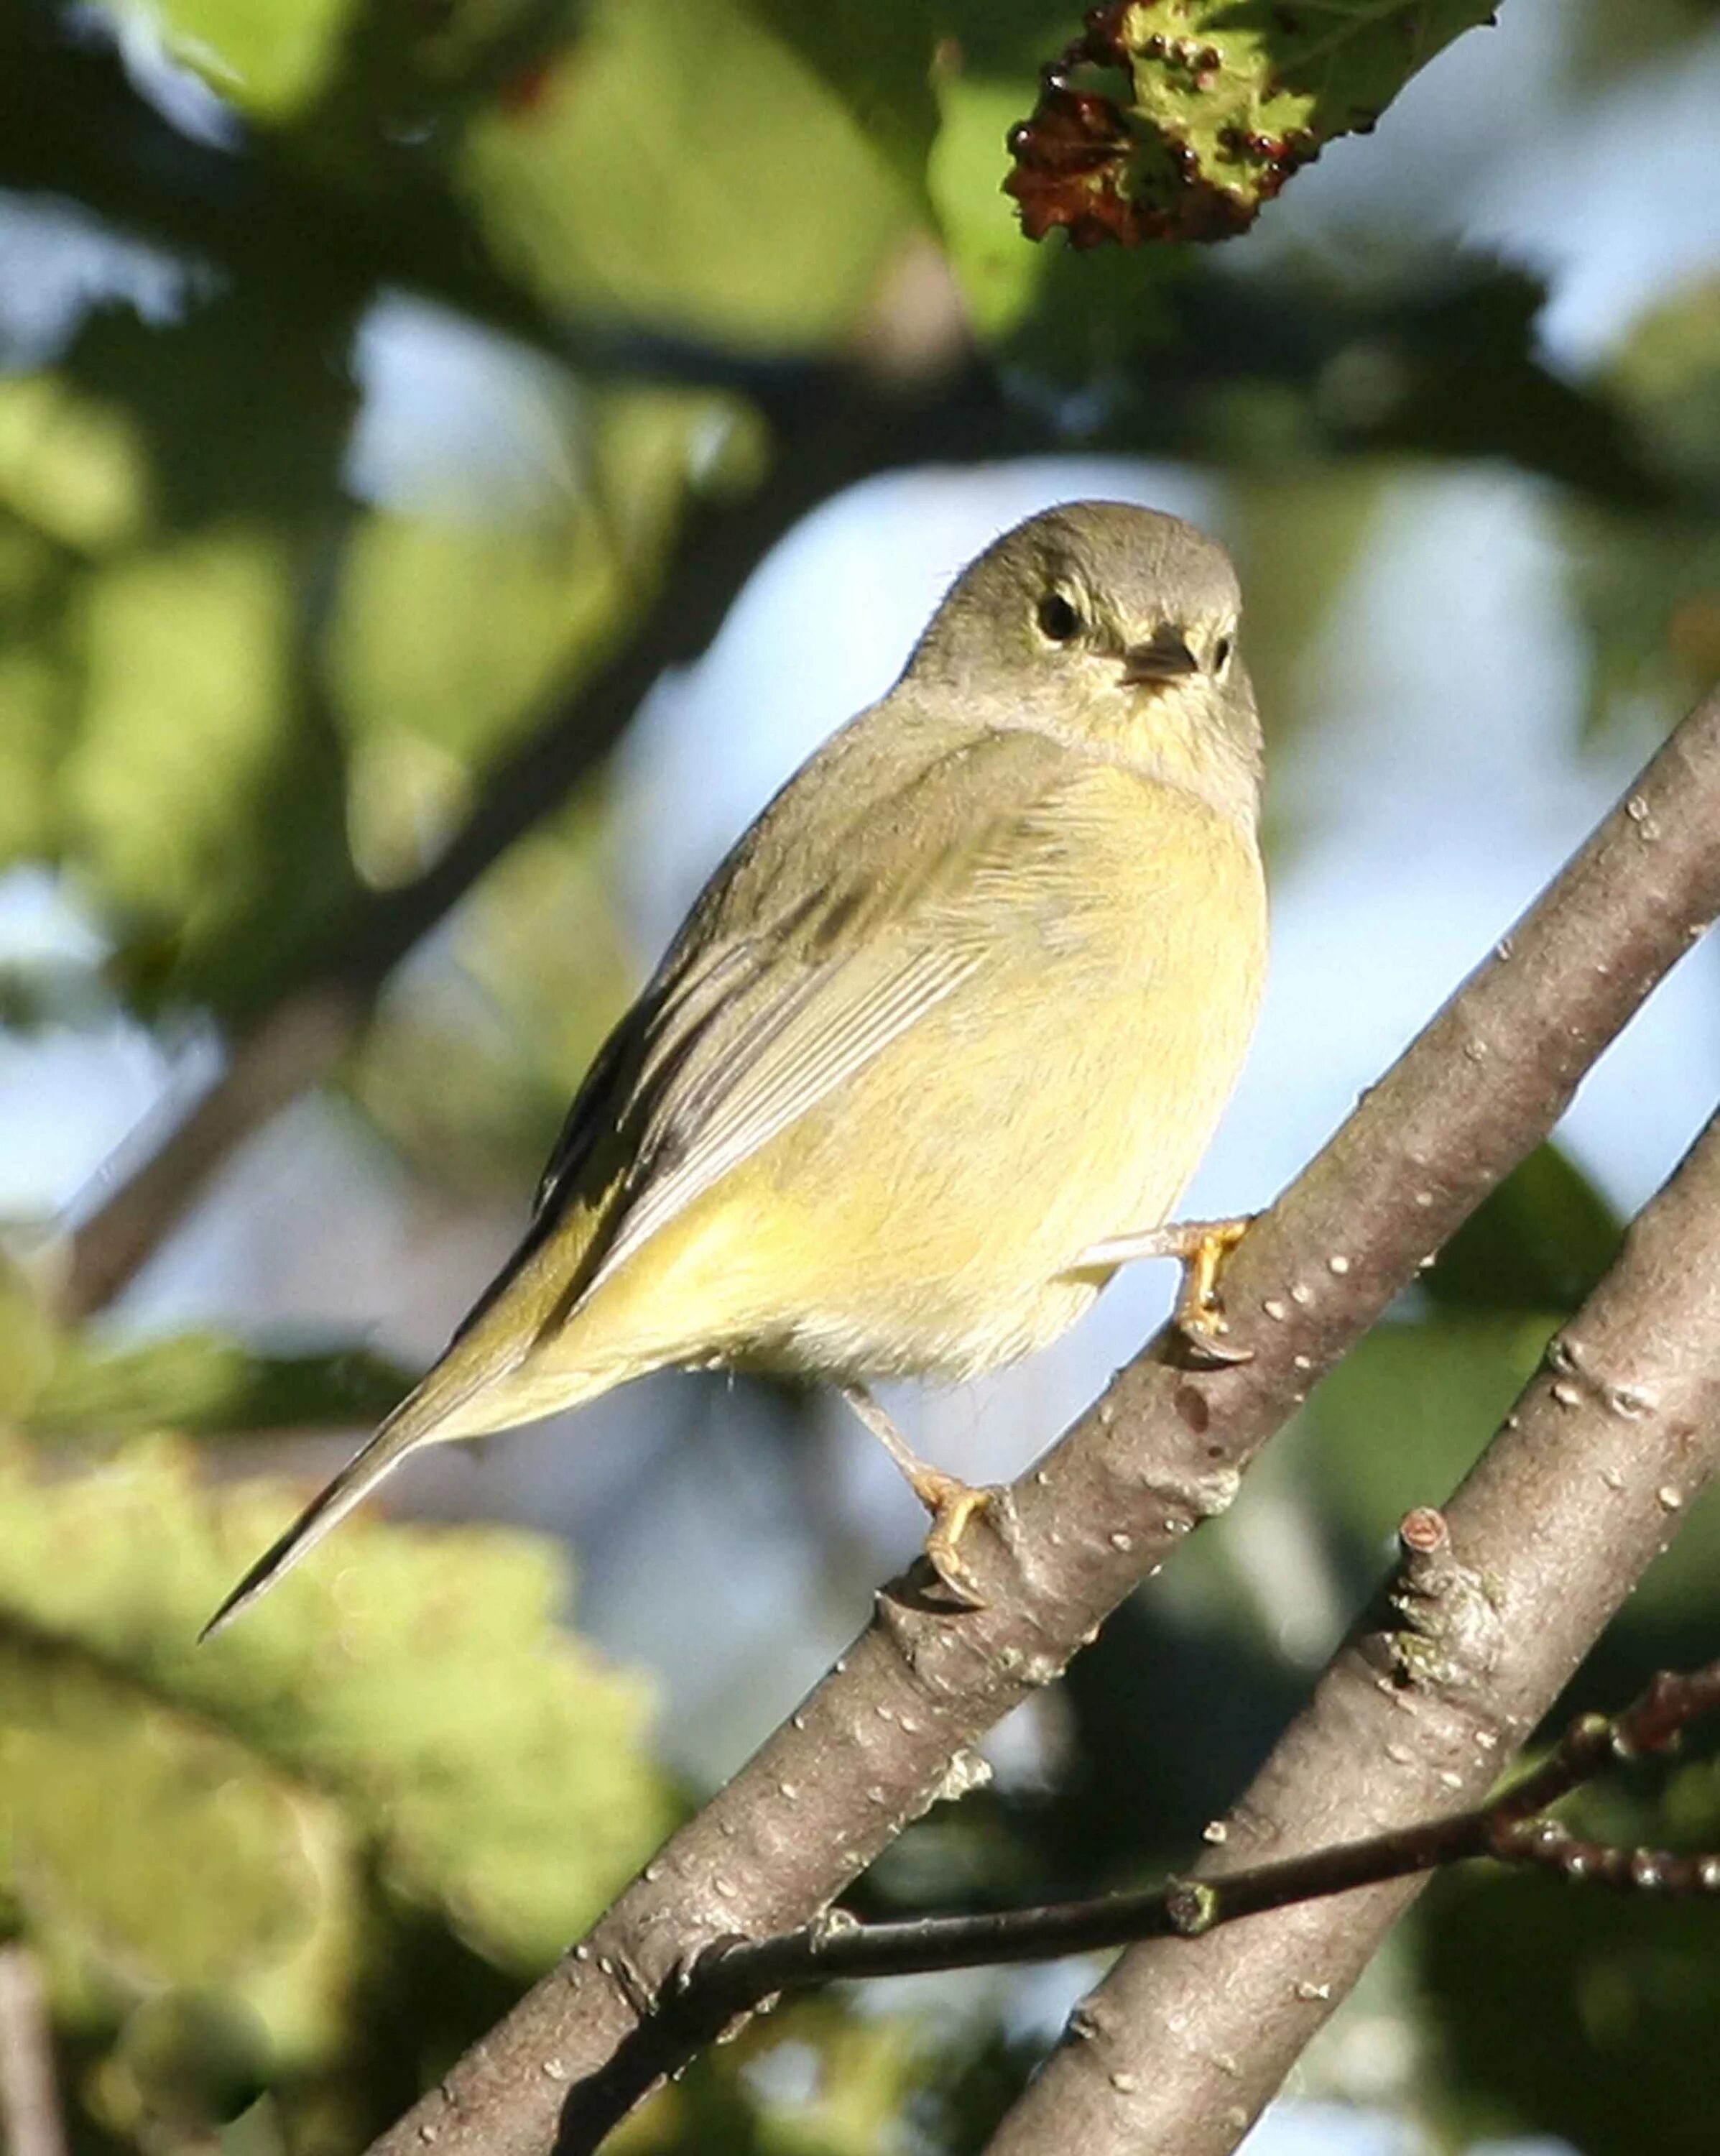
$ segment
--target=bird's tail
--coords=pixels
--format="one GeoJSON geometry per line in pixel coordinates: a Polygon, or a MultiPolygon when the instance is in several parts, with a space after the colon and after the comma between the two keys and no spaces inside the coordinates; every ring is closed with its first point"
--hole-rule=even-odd
{"type": "Polygon", "coordinates": [[[613,1368],[547,1370],[535,1350],[538,1344],[517,1310],[502,1308],[499,1298],[494,1308],[484,1306],[457,1336],[446,1353],[356,1454],[244,1575],[206,1625],[199,1638],[208,1639],[284,1576],[358,1506],[409,1451],[424,1443],[480,1435],[575,1405],[607,1389],[627,1371],[613,1368]]]}
{"type": "Polygon", "coordinates": [[[353,1510],[418,1441],[422,1433],[408,1413],[418,1396],[415,1394],[377,1430],[354,1458],[327,1484],[292,1524],[249,1568],[202,1629],[198,1640],[206,1641],[259,1597],[310,1552],[353,1510]]]}

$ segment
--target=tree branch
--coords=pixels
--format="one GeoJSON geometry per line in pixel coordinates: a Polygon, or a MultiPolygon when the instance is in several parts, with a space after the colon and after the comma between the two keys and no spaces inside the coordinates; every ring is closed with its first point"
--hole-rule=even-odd
{"type": "Polygon", "coordinates": [[[1225,1287],[1235,1337],[1253,1359],[1225,1369],[1189,1369],[1169,1329],[1151,1342],[1037,1466],[1000,1496],[968,1553],[987,1606],[955,1614],[926,1600],[921,1568],[881,1591],[873,1620],[847,1655],[731,1782],[656,1857],[581,1943],[375,2147],[380,2156],[407,2156],[433,2140],[443,2156],[538,2156],[558,2135],[564,2151],[586,2148],[678,2057],[646,2017],[649,2001],[714,1939],[779,1932],[810,1921],[913,1819],[975,1779],[968,1747],[1031,1690],[1053,1679],[1109,1610],[1203,1518],[1224,1509],[1257,1450],[1487,1192],[1555,1124],[1582,1074],[1720,906],[1720,694],[1687,719],[1615,811],[1237,1249],[1225,1287]]]}
{"type": "MultiPolygon", "coordinates": [[[[1671,1748],[1689,1723],[1720,1708],[1720,1661],[1689,1673],[1663,1673],[1620,1714],[1580,1716],[1542,1763],[1479,1805],[1203,1881],[1174,1878],[1158,1888],[1006,1911],[862,1924],[832,1912],[797,1930],[765,1939],[719,1942],[705,1951],[655,2011],[678,2043],[697,2048],[714,2041],[737,2015],[761,2008],[779,1992],[830,1983],[1057,1958],[1149,1940],[1200,1939],[1237,1920],[1474,1859],[1558,1870],[1574,1881],[1674,1894],[1720,1893],[1720,1855],[1687,1856],[1580,1841],[1547,1814],[1549,1807],[1619,1762],[1671,1748]]],[[[1444,1546],[1444,1523],[1436,1512],[1412,1516],[1424,1534],[1431,1521],[1444,1546]]]]}
{"type": "MultiPolygon", "coordinates": [[[[1319,1848],[1339,1834],[1385,1833],[1472,1804],[1544,1716],[1589,1646],[1720,1463],[1720,1117],[1716,1117],[1660,1195],[1634,1223],[1620,1260],[1569,1326],[1444,1514],[1444,1531],[1408,1559],[1388,1603],[1340,1651],[1196,1870],[1222,1892],[1233,1871],[1319,1848]]],[[[1145,1944],[1129,1953],[1078,2010],[1067,2038],[999,2128],[992,2156],[1113,2156],[1172,2149],[1180,2156],[1227,2156],[1307,2043],[1355,1981],[1379,1942],[1420,1888],[1410,1881],[1319,1907],[1308,1906],[1180,1953],[1145,1944]]]]}

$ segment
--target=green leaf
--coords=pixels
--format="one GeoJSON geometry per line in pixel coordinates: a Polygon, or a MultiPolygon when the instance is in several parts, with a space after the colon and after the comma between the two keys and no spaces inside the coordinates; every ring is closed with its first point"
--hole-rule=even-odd
{"type": "Polygon", "coordinates": [[[597,0],[580,42],[552,71],[530,106],[481,114],[469,129],[458,167],[470,202],[499,259],[540,293],[601,318],[653,323],[734,346],[793,351],[827,346],[854,328],[893,251],[914,231],[914,208],[904,187],[824,82],[736,0],[707,0],[695,23],[671,0],[597,0]]]}
{"type": "Polygon", "coordinates": [[[1720,675],[1720,544],[1713,511],[1720,495],[1720,281],[1699,281],[1649,311],[1637,324],[1609,367],[1604,386],[1647,469],[1661,476],[1674,499],[1657,514],[1620,514],[1589,503],[1565,512],[1573,588],[1593,649],[1589,716],[1595,725],[1637,719],[1656,732],[1670,723],[1720,675]]]}
{"type": "Polygon", "coordinates": [[[610,621],[617,598],[617,570],[590,516],[479,521],[382,511],[362,520],[353,534],[332,627],[329,663],[340,705],[354,734],[408,735],[442,749],[469,771],[506,743],[520,717],[564,670],[572,649],[610,621]]]}
{"type": "MultiPolygon", "coordinates": [[[[23,1933],[48,1979],[60,2037],[80,2063],[66,2091],[95,2143],[188,2156],[250,2105],[242,2145],[340,2156],[379,2132],[586,1926],[675,1821],[678,1801],[642,1753],[644,1691],[548,1621],[566,1585],[561,1558],[537,1537],[480,1530],[409,1531],[370,1518],[206,1649],[192,1640],[213,1597],[291,1509],[285,1494],[255,1485],[203,1488],[186,1448],[155,1441],[81,1477],[45,1472],[23,1445],[0,1447],[0,1913],[23,1933]]],[[[640,2149],[878,2156],[927,2071],[920,2030],[825,1998],[792,2003],[664,2090],[629,2130],[640,2149]]]]}
{"type": "Polygon", "coordinates": [[[1605,1199],[1559,1147],[1549,1142],[1537,1148],[1497,1188],[1446,1245],[1422,1283],[1435,1302],[1453,1307],[1572,1313],[1610,1268],[1621,1248],[1624,1227],[1605,1199]]]}
{"type": "MultiPolygon", "coordinates": [[[[1295,1428],[1296,1444],[1313,1480],[1321,1511],[1372,1573],[1405,1512],[1416,1504],[1443,1505],[1491,1440],[1540,1362],[1551,1334],[1569,1313],[1454,1301],[1423,1317],[1382,1322],[1319,1386],[1295,1428]]],[[[1643,1682],[1651,1666],[1697,1660],[1707,1651],[1720,1607],[1720,1483],[1714,1483],[1687,1507],[1675,1538],[1644,1577],[1607,1635],[1624,1661],[1625,1685],[1643,1682]]]]}
{"type": "Polygon", "coordinates": [[[49,1378],[55,1364],[57,1348],[54,1328],[42,1293],[24,1267],[0,1246],[0,1423],[24,1411],[49,1378]]]}
{"type": "Polygon", "coordinates": [[[406,1371],[360,1348],[274,1357],[222,1335],[195,1332],[112,1353],[83,1335],[69,1342],[28,1408],[28,1425],[41,1432],[109,1437],[165,1430],[191,1435],[371,1424],[397,1404],[412,1382],[406,1371]]]}
{"type": "Polygon", "coordinates": [[[1463,30],[1493,19],[1497,0],[1121,0],[1088,16],[1086,30],[1053,65],[1032,116],[1011,137],[1016,165],[1008,183],[1031,239],[1062,227],[1077,248],[1113,241],[1218,240],[1243,231],[1297,170],[1338,135],[1369,131],[1406,81],[1463,30]],[[1122,73],[1123,96],[1072,85],[1069,78],[1083,69],[1122,73]]]}
{"type": "Polygon", "coordinates": [[[1624,406],[1650,459],[1682,486],[1699,485],[1720,494],[1720,279],[1705,278],[1688,285],[1646,313],[1636,323],[1607,370],[1607,387],[1624,406]]]}
{"type": "Polygon", "coordinates": [[[939,121],[929,76],[936,38],[933,0],[824,0],[809,8],[801,0],[750,0],[760,18],[826,84],[915,196],[924,196],[927,157],[939,121]]]}
{"type": "Polygon", "coordinates": [[[1720,536],[1712,516],[1693,511],[1656,516],[1615,514],[1587,503],[1567,506],[1564,516],[1572,595],[1589,645],[1588,721],[1590,729],[1609,728],[1656,740],[1720,675],[1720,536]]]}
{"type": "Polygon", "coordinates": [[[330,1942],[315,1938],[327,1916],[339,1929],[340,1895],[320,1892],[325,1876],[351,1866],[337,1805],[292,1784],[239,1741],[146,1694],[131,1679],[20,1624],[9,1609],[0,1620],[0,1880],[40,1942],[91,1972],[146,1971],[152,1984],[225,1987],[267,1975],[283,2007],[282,1972],[310,1949],[320,1956],[330,1942]]]}
{"type": "Polygon", "coordinates": [[[1019,225],[1001,188],[1009,165],[1004,143],[1010,123],[1020,107],[1021,89],[1017,80],[993,80],[944,67],[937,78],[942,124],[931,151],[927,177],[950,266],[959,283],[975,333],[986,341],[996,341],[1023,326],[1042,292],[1052,257],[1022,245],[1019,225]]]}
{"type": "Polygon", "coordinates": [[[1415,1505],[1443,1504],[1496,1429],[1538,1363],[1558,1320],[1547,1314],[1492,1315],[1454,1309],[1418,1322],[1389,1321],[1376,1327],[1315,1391],[1302,1422],[1323,1510],[1356,1546],[1371,1553],[1383,1547],[1405,1512],[1415,1505]]]}
{"type": "MultiPolygon", "coordinates": [[[[196,1632],[238,1571],[289,1520],[297,1497],[259,1484],[205,1490],[185,1447],[149,1441],[85,1476],[44,1476],[21,1446],[0,1451],[0,1630],[86,1658],[131,1692],[241,1748],[265,1771],[337,1803],[346,1831],[371,1844],[393,1890],[434,1910],[490,1959],[525,1973],[541,1966],[589,1918],[669,1826],[675,1806],[641,1750],[648,1699],[639,1681],[603,1666],[551,1621],[566,1595],[565,1561],[540,1537],[493,1529],[407,1529],[369,1517],[210,1645],[197,1647],[196,1632]]],[[[75,1872],[54,1889],[75,1910],[79,1882],[75,1872]]]]}
{"type": "Polygon", "coordinates": [[[0,500],[21,521],[0,526],[8,535],[0,558],[0,590],[16,583],[23,573],[16,550],[22,533],[33,531],[83,556],[104,555],[136,536],[145,522],[151,490],[148,460],[140,430],[122,410],[79,391],[51,373],[36,373],[0,381],[0,500]]]}
{"type": "Polygon", "coordinates": [[[217,90],[256,119],[279,119],[296,110],[319,93],[340,59],[342,37],[355,11],[354,0],[106,0],[110,11],[121,17],[136,13],[159,30],[174,59],[202,74],[217,90]]]}
{"type": "Polygon", "coordinates": [[[420,1172],[453,1187],[505,1192],[520,1205],[565,1117],[569,1096],[637,986],[637,954],[617,916],[612,861],[595,805],[588,803],[517,842],[458,912],[433,964],[419,963],[400,989],[386,994],[353,1061],[349,1081],[358,1101],[420,1172]],[[545,934],[545,923],[578,922],[578,934],[545,934]]]}
{"type": "Polygon", "coordinates": [[[1327,465],[1298,459],[1288,469],[1242,470],[1231,477],[1227,491],[1226,534],[1248,597],[1244,655],[1272,733],[1269,754],[1274,761],[1293,749],[1302,730],[1317,721],[1320,695],[1312,686],[1308,658],[1328,626],[1329,613],[1369,541],[1390,481],[1380,467],[1359,459],[1327,465]]]}
{"type": "Polygon", "coordinates": [[[171,999],[204,1001],[223,1016],[243,1017],[264,1000],[284,960],[351,890],[342,760],[301,664],[312,574],[325,557],[353,391],[330,364],[318,321],[226,288],[161,331],[116,312],[91,316],[59,371],[0,384],[0,838],[10,853],[65,862],[120,947],[111,978],[142,1009],[171,999]]]}

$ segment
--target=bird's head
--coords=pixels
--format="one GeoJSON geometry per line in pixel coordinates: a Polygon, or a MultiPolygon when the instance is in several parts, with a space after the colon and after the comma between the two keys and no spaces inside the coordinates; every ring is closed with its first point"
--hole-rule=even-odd
{"type": "Polygon", "coordinates": [[[960,696],[965,711],[983,723],[1031,727],[1078,741],[1230,798],[1252,814],[1258,795],[1261,740],[1252,685],[1236,648],[1241,598],[1235,569],[1223,547],[1180,518],[1127,504],[1095,501],[1069,504],[1033,517],[1007,533],[968,567],[947,596],[910,661],[909,679],[960,696]]]}

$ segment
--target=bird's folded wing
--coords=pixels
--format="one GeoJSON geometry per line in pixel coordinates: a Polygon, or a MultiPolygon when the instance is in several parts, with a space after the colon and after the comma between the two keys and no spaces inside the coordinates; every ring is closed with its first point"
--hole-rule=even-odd
{"type": "Polygon", "coordinates": [[[542,1185],[531,1242],[540,1243],[571,1196],[586,1191],[617,1132],[627,1167],[601,1243],[581,1287],[581,1301],[652,1235],[981,972],[1007,937],[1013,896],[1025,906],[1036,902],[1033,836],[1072,778],[1071,752],[1036,734],[997,732],[922,767],[904,786],[858,806],[829,843],[819,875],[761,874],[757,844],[724,863],[692,919],[716,926],[714,934],[684,936],[604,1051],[575,1106],[542,1185]]]}

